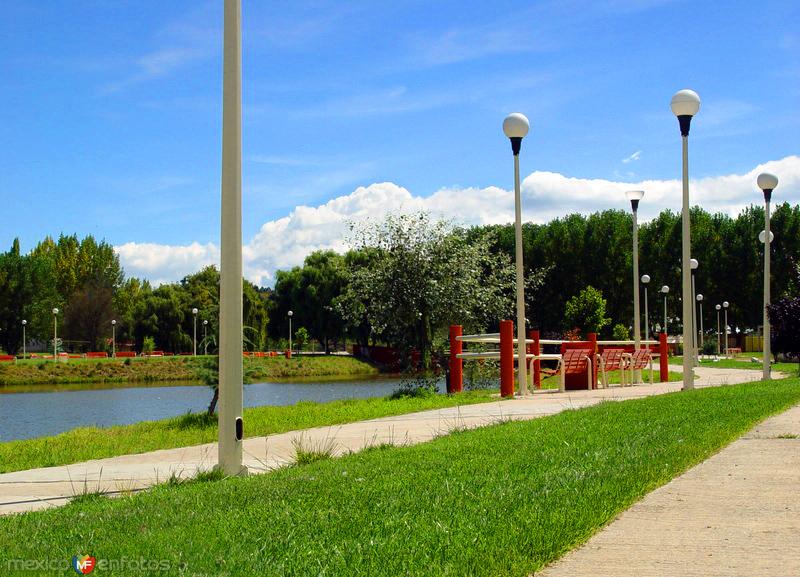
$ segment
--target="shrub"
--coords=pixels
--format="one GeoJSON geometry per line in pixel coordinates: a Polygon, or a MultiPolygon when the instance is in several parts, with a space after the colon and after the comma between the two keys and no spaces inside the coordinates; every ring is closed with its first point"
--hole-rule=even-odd
{"type": "Polygon", "coordinates": [[[410,378],[404,378],[397,389],[388,397],[393,400],[404,398],[430,397],[438,392],[438,383],[439,377],[433,374],[421,372],[410,378]]]}
{"type": "Polygon", "coordinates": [[[598,333],[612,321],[605,316],[607,303],[603,297],[602,292],[589,285],[578,294],[570,298],[565,307],[564,320],[565,328],[579,327],[586,333],[598,333]]]}
{"type": "Polygon", "coordinates": [[[618,323],[613,327],[612,334],[614,340],[620,340],[625,341],[630,340],[630,333],[628,328],[624,324],[618,323]]]}

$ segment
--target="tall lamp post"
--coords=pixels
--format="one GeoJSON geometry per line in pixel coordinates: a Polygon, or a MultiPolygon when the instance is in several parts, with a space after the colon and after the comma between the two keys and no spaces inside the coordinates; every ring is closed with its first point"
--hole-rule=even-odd
{"type": "Polygon", "coordinates": [[[637,190],[625,192],[627,198],[631,201],[633,228],[633,258],[634,312],[634,345],[636,350],[640,349],[641,343],[640,316],[639,289],[638,256],[638,209],[639,201],[644,197],[644,191],[637,190]]]}
{"type": "Polygon", "coordinates": [[[243,362],[242,223],[241,167],[242,147],[241,124],[241,0],[224,0],[223,49],[223,110],[222,131],[220,291],[219,325],[219,391],[218,466],[225,475],[246,474],[247,470],[242,464],[243,414],[243,362]]]}
{"type": "Polygon", "coordinates": [[[59,313],[59,308],[53,308],[52,311],[54,318],[54,335],[53,344],[54,358],[54,362],[57,362],[58,358],[57,347],[57,316],[59,313]]]}
{"type": "Polygon", "coordinates": [[[293,311],[289,310],[287,314],[289,323],[289,349],[291,355],[292,347],[292,323],[293,311]]]}
{"type": "Polygon", "coordinates": [[[207,330],[208,320],[203,320],[203,335],[204,351],[204,355],[207,355],[207,348],[208,344],[207,337],[207,330]]]}
{"type": "Polygon", "coordinates": [[[727,316],[729,305],[729,301],[724,301],[722,304],[724,311],[724,329],[723,333],[724,335],[724,348],[725,356],[728,357],[728,327],[729,329],[728,322],[728,316],[727,316]]]}
{"type": "Polygon", "coordinates": [[[717,304],[715,307],[717,314],[717,356],[721,355],[720,342],[720,317],[721,305],[717,304]]]}
{"type": "Polygon", "coordinates": [[[670,290],[668,285],[662,285],[661,291],[664,296],[664,319],[663,332],[668,334],[668,327],[667,304],[667,296],[670,290]]]}
{"type": "Polygon", "coordinates": [[[645,315],[645,341],[649,341],[649,314],[648,299],[647,286],[650,281],[650,276],[646,274],[641,276],[641,281],[644,285],[644,293],[645,315]]]}
{"type": "Polygon", "coordinates": [[[702,306],[703,296],[702,294],[697,294],[696,298],[699,305],[699,327],[700,325],[698,340],[698,361],[699,359],[699,354],[703,347],[704,341],[703,316],[703,310],[702,306]]]}
{"type": "Polygon", "coordinates": [[[689,297],[691,290],[691,277],[689,263],[691,256],[689,183],[688,170],[688,139],[691,121],[700,109],[700,97],[692,90],[685,89],[677,92],[671,99],[671,110],[677,116],[682,140],[682,277],[683,311],[682,315],[684,320],[683,337],[684,346],[683,365],[683,390],[694,389],[694,377],[693,362],[685,347],[692,342],[693,328],[691,321],[694,298],[689,297]]]}
{"type": "Polygon", "coordinates": [[[770,228],[770,204],[772,192],[778,186],[778,179],[775,175],[768,173],[761,173],[757,178],[757,184],[763,192],[765,204],[764,254],[764,289],[763,296],[764,300],[763,321],[763,380],[770,380],[771,344],[771,332],[767,308],[770,303],[770,267],[772,234],[770,228]]]}
{"type": "Polygon", "coordinates": [[[193,356],[197,356],[197,315],[199,311],[196,307],[192,309],[193,319],[193,356]]]}
{"type": "MultiPolygon", "coordinates": [[[[693,331],[692,338],[692,353],[695,365],[698,365],[697,346],[697,318],[696,309],[693,304],[692,309],[692,315],[691,315],[693,331]]],[[[691,277],[691,285],[692,297],[691,302],[694,303],[696,299],[696,294],[695,271],[699,266],[699,262],[695,259],[690,259],[691,277]]]]}
{"type": "Polygon", "coordinates": [[[522,246],[521,200],[519,166],[519,156],[522,140],[529,132],[530,124],[526,116],[520,113],[512,113],[505,118],[503,124],[504,134],[510,139],[514,161],[515,211],[515,242],[516,286],[517,330],[518,372],[520,396],[527,394],[527,383],[526,330],[524,296],[523,245],[522,246]]]}
{"type": "Polygon", "coordinates": [[[23,319],[22,321],[23,335],[23,340],[22,344],[23,350],[23,360],[27,359],[26,358],[26,330],[27,320],[23,319]]]}
{"type": "Polygon", "coordinates": [[[112,319],[111,323],[112,327],[112,358],[116,357],[115,350],[115,329],[117,322],[117,321],[112,319]]]}

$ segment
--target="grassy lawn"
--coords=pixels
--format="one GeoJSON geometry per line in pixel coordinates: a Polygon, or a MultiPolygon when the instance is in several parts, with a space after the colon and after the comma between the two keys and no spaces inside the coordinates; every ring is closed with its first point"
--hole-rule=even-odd
{"type": "MultiPolygon", "coordinates": [[[[143,422],[137,424],[104,428],[87,427],[76,429],[54,436],[0,443],[0,473],[26,469],[59,465],[106,457],[200,444],[217,441],[217,421],[204,414],[191,414],[166,420],[143,422]]],[[[302,402],[288,406],[268,406],[244,409],[245,436],[259,436],[320,426],[326,426],[431,409],[496,400],[496,391],[475,391],[452,396],[434,395],[429,397],[390,399],[380,398],[342,400],[324,403],[302,402]]]]}
{"type": "MultiPolygon", "coordinates": [[[[165,357],[121,359],[77,359],[56,363],[52,361],[37,359],[0,364],[0,387],[29,387],[41,384],[47,385],[58,384],[171,381],[199,381],[198,371],[214,358],[201,356],[165,357]]],[[[327,356],[296,356],[291,359],[280,357],[243,359],[246,374],[251,381],[280,378],[332,376],[378,375],[379,369],[373,365],[350,356],[331,355],[327,356]]]]}
{"type": "MultiPolygon", "coordinates": [[[[554,375],[542,379],[542,389],[559,389],[559,379],[558,375],[554,375]]],[[[607,373],[609,385],[620,384],[621,371],[610,371],[607,373]]],[[[668,381],[673,382],[682,381],[682,372],[668,371],[668,381]]],[[[642,376],[643,382],[649,384],[649,370],[642,370],[642,376]]],[[[654,383],[659,381],[659,373],[658,366],[654,366],[654,375],[653,373],[654,383]]],[[[601,375],[598,372],[598,382],[602,383],[601,375]]]]}
{"type": "MultiPolygon", "coordinates": [[[[762,362],[763,356],[759,353],[753,353],[753,356],[758,355],[759,362],[755,363],[751,362],[749,354],[746,353],[733,359],[721,357],[717,361],[709,360],[701,360],[700,366],[714,368],[762,370],[762,362]]],[[[798,373],[798,363],[773,363],[771,370],[781,372],[788,376],[796,376],[798,373]]],[[[676,364],[682,364],[683,360],[682,356],[677,356],[671,359],[671,363],[676,364]]]]}
{"type": "MultiPolygon", "coordinates": [[[[800,379],[787,379],[766,386],[757,383],[697,390],[623,402],[613,402],[526,422],[510,422],[454,434],[412,447],[376,448],[342,458],[287,468],[262,476],[161,486],[144,493],[114,499],[83,497],[67,507],[0,519],[0,549],[6,557],[64,564],[75,554],[91,554],[101,560],[144,559],[169,567],[168,574],[305,576],[309,575],[418,576],[527,576],[581,543],[639,498],[722,448],[759,421],[800,401],[800,379]]],[[[128,570],[113,574],[144,575],[155,572],[128,570]]]]}

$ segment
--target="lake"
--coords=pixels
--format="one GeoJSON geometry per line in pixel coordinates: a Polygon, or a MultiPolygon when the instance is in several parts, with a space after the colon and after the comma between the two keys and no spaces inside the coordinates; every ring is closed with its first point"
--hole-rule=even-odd
{"type": "MultiPolygon", "coordinates": [[[[202,412],[206,410],[212,396],[212,390],[205,386],[171,386],[167,383],[150,383],[146,385],[85,390],[50,390],[43,392],[31,392],[0,394],[0,442],[54,435],[77,427],[90,426],[106,427],[179,416],[188,412],[202,412]]],[[[350,380],[287,382],[267,382],[244,385],[244,406],[289,405],[305,400],[322,402],[341,399],[387,396],[397,389],[400,378],[371,378],[350,380]]]]}

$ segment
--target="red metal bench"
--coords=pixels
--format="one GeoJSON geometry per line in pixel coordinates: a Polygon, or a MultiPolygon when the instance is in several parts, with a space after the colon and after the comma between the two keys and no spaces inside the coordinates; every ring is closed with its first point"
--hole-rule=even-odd
{"type": "Polygon", "coordinates": [[[16,357],[12,355],[0,355],[0,362],[14,362],[16,361],[16,357]]]}
{"type": "Polygon", "coordinates": [[[636,371],[640,371],[649,365],[650,373],[650,384],[653,385],[653,376],[652,355],[650,351],[646,349],[639,349],[630,354],[625,355],[626,359],[625,369],[630,371],[630,384],[635,384],[635,379],[636,371]]]}
{"type": "Polygon", "coordinates": [[[108,358],[108,354],[105,352],[87,352],[86,354],[86,358],[108,358]]]}
{"type": "Polygon", "coordinates": [[[115,353],[116,358],[135,358],[136,356],[136,352],[132,351],[120,351],[115,353]]]}
{"type": "Polygon", "coordinates": [[[594,388],[592,381],[593,374],[591,357],[593,353],[592,349],[567,349],[563,354],[559,362],[560,380],[560,391],[566,390],[566,376],[569,375],[586,373],[587,377],[587,389],[590,390],[594,388]]]}
{"type": "Polygon", "coordinates": [[[595,362],[601,372],[603,387],[608,388],[608,382],[607,371],[619,370],[621,377],[621,385],[625,386],[625,373],[624,369],[625,361],[625,349],[614,349],[610,348],[603,350],[601,354],[595,354],[595,362]]]}

